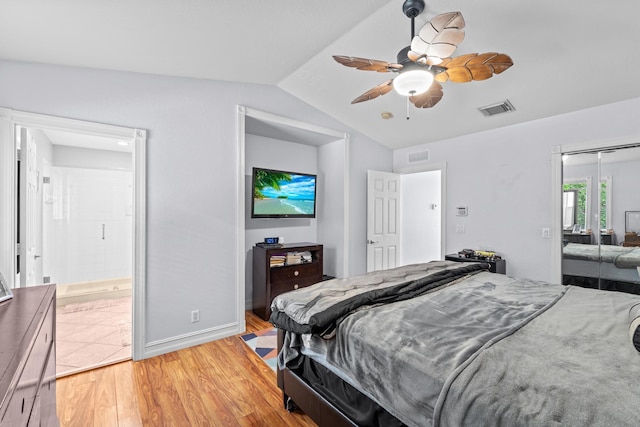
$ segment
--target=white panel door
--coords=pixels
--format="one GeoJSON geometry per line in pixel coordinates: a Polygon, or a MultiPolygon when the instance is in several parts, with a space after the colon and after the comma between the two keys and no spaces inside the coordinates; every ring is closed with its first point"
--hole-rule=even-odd
{"type": "Polygon", "coordinates": [[[401,194],[400,175],[387,172],[373,171],[368,171],[367,208],[367,271],[385,270],[399,265],[400,257],[400,220],[401,194]]]}
{"type": "Polygon", "coordinates": [[[14,126],[5,109],[0,108],[0,223],[0,272],[11,289],[17,286],[16,281],[16,256],[17,230],[15,216],[17,210],[16,201],[16,163],[15,159],[16,151],[16,144],[14,138],[14,126]]]}
{"type": "Polygon", "coordinates": [[[36,285],[42,283],[42,242],[41,238],[42,230],[40,187],[40,174],[37,168],[36,144],[27,129],[21,128],[20,134],[21,142],[20,189],[20,219],[21,223],[20,238],[21,247],[20,268],[20,286],[23,287],[36,285]]]}

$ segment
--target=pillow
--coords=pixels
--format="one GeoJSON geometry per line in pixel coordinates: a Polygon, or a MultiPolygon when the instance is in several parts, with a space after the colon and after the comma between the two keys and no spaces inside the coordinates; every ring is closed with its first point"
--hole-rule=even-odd
{"type": "Polygon", "coordinates": [[[632,344],[639,353],[640,351],[640,303],[637,303],[630,308],[629,313],[630,327],[629,332],[629,336],[632,344]]]}

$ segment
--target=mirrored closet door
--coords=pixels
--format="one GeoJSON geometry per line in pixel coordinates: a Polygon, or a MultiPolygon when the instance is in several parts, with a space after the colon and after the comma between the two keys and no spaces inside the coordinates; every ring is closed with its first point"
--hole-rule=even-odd
{"type": "Polygon", "coordinates": [[[563,195],[562,204],[563,254],[562,265],[563,283],[599,289],[620,291],[640,294],[640,236],[640,191],[636,188],[640,178],[640,147],[625,147],[614,149],[568,154],[562,156],[563,195]]]}

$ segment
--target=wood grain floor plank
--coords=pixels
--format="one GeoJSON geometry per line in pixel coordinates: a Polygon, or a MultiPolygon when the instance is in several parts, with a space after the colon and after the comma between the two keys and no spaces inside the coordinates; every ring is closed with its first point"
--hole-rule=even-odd
{"type": "Polygon", "coordinates": [[[138,406],[138,401],[133,382],[133,368],[132,363],[119,363],[112,366],[114,372],[114,376],[117,380],[115,383],[116,402],[117,406],[118,422],[119,426],[141,426],[142,422],[138,406]]]}
{"type": "Polygon", "coordinates": [[[174,365],[172,369],[168,371],[169,376],[171,377],[185,409],[186,414],[190,421],[190,425],[208,427],[214,425],[210,420],[219,414],[208,412],[211,407],[208,401],[205,403],[207,395],[198,387],[199,381],[199,369],[193,361],[193,357],[190,350],[181,351],[180,365],[174,365]]]}
{"type": "MultiPolygon", "coordinates": [[[[144,426],[159,425],[162,419],[162,409],[158,400],[152,382],[154,380],[148,377],[148,371],[146,368],[146,363],[135,363],[133,366],[133,382],[134,388],[133,393],[137,396],[139,415],[144,426]]],[[[134,363],[132,362],[124,362],[127,363],[134,363]]]]}
{"type": "Polygon", "coordinates": [[[95,401],[94,427],[110,427],[118,424],[116,390],[114,370],[111,366],[106,368],[95,371],[95,401]]]}
{"type": "MultiPolygon", "coordinates": [[[[304,413],[289,413],[283,408],[281,391],[277,387],[275,373],[237,335],[137,362],[130,361],[58,379],[57,384],[57,410],[61,427],[81,427],[102,426],[111,423],[110,427],[171,426],[181,427],[190,426],[236,427],[245,426],[311,427],[316,425],[304,413]]],[[[272,326],[248,311],[246,317],[247,332],[255,332],[272,326]]]]}

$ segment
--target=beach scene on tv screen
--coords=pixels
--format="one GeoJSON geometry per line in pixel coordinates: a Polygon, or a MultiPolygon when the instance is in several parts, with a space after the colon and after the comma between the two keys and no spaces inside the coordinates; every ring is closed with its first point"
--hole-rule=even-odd
{"type": "Polygon", "coordinates": [[[315,195],[315,177],[306,175],[263,170],[255,170],[254,191],[254,215],[310,215],[314,214],[315,195]]]}

